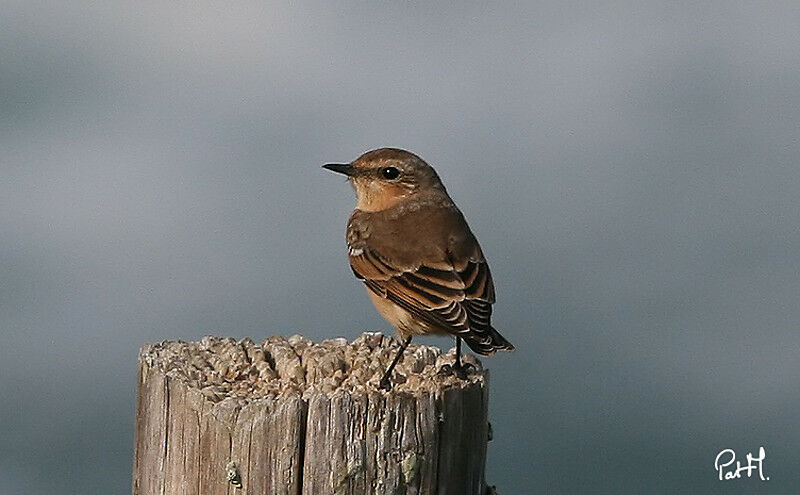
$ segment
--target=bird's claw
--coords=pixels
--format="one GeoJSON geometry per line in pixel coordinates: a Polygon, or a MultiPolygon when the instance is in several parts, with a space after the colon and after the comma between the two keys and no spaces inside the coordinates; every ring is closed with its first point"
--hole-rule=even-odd
{"type": "Polygon", "coordinates": [[[453,364],[452,369],[454,373],[458,378],[462,380],[466,380],[469,375],[477,369],[474,365],[470,363],[466,363],[459,361],[453,364]]]}
{"type": "Polygon", "coordinates": [[[441,366],[441,367],[437,372],[438,375],[443,376],[452,376],[454,372],[454,368],[450,365],[449,364],[445,364],[441,366]]]}

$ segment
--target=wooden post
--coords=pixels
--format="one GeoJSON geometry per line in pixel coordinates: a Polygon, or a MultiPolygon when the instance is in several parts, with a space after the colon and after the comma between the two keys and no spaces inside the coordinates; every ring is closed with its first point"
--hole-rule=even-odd
{"type": "Polygon", "coordinates": [[[383,335],[366,333],[351,343],[339,338],[315,344],[301,336],[270,338],[260,345],[248,340],[207,337],[196,343],[168,342],[147,345],[140,351],[133,489],[134,495],[345,494],[485,494],[484,472],[487,441],[488,372],[470,355],[464,360],[474,366],[464,380],[447,371],[454,355],[442,355],[438,348],[410,345],[395,372],[393,391],[385,392],[376,385],[399,345],[383,335]]]}

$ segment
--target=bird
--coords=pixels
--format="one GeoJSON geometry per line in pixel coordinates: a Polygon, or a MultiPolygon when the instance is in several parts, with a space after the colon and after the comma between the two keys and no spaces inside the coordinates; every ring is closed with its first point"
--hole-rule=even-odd
{"type": "Polygon", "coordinates": [[[461,339],[479,355],[492,355],[498,350],[513,351],[515,347],[491,326],[492,305],[495,301],[495,290],[488,264],[478,242],[461,212],[450,197],[435,170],[419,156],[399,148],[380,148],[366,152],[351,163],[326,163],[323,168],[345,175],[355,190],[357,201],[346,228],[346,240],[350,266],[354,275],[365,285],[367,293],[377,310],[395,329],[401,340],[400,348],[379,382],[380,389],[391,390],[391,373],[414,336],[442,334],[455,336],[456,351],[453,369],[462,374],[461,339]]]}

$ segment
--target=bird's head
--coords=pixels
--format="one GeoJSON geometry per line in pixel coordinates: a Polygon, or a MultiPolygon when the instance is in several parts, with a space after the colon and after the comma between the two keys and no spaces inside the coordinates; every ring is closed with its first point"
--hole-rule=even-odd
{"type": "Polygon", "coordinates": [[[324,168],[346,175],[355,189],[358,201],[357,208],[363,211],[380,211],[391,207],[421,192],[436,189],[444,190],[440,180],[434,169],[418,156],[407,151],[393,148],[381,148],[367,152],[349,164],[325,164],[324,168]]]}

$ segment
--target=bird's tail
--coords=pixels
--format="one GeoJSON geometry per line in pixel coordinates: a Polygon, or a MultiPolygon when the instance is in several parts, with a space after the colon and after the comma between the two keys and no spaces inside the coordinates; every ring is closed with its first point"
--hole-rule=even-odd
{"type": "Polygon", "coordinates": [[[470,334],[464,335],[460,335],[470,348],[475,352],[482,355],[491,355],[499,350],[511,352],[516,348],[496,330],[489,325],[486,332],[481,335],[470,334]]]}

